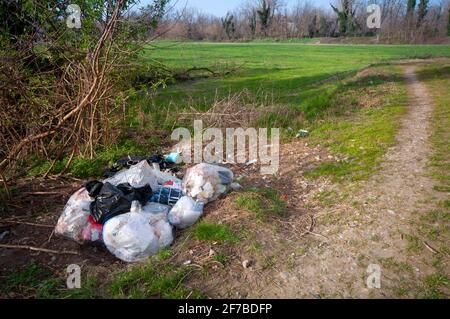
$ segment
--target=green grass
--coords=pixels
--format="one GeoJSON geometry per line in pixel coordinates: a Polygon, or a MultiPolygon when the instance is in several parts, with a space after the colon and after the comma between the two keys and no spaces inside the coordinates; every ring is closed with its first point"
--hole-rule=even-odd
{"type": "MultiPolygon", "coordinates": [[[[192,82],[180,83],[159,91],[154,101],[143,98],[136,100],[136,104],[147,113],[155,117],[155,121],[150,121],[149,125],[157,124],[169,127],[179,124],[174,117],[167,116],[168,110],[171,115],[178,110],[186,110],[191,106],[199,110],[209,109],[216,96],[223,97],[246,89],[256,96],[270,95],[275,105],[287,105],[291,111],[294,119],[305,108],[326,102],[326,97],[316,97],[318,92],[323,92],[312,84],[337,75],[345,76],[373,63],[381,63],[396,59],[444,55],[450,57],[450,46],[399,45],[395,46],[353,45],[307,45],[292,43],[242,43],[238,44],[198,43],[193,42],[185,43],[162,42],[156,44],[157,49],[149,46],[143,60],[149,63],[156,61],[166,64],[169,68],[180,69],[205,66],[218,70],[239,66],[237,71],[227,76],[192,82]]],[[[291,125],[296,121],[281,121],[272,125],[291,125]]]]}
{"type": "Polygon", "coordinates": [[[165,264],[159,264],[151,261],[143,266],[136,266],[131,270],[116,274],[114,278],[108,285],[110,296],[117,299],[142,299],[153,298],[176,299],[186,299],[190,292],[182,284],[189,272],[188,268],[178,268],[173,265],[165,264]]]}
{"type": "Polygon", "coordinates": [[[434,173],[434,177],[438,184],[434,187],[437,191],[450,193],[450,128],[450,90],[447,89],[450,85],[450,65],[434,64],[423,69],[419,75],[428,85],[434,98],[435,105],[435,109],[433,117],[433,130],[431,139],[433,146],[434,155],[431,159],[431,164],[434,173]]]}
{"type": "Polygon", "coordinates": [[[228,262],[229,258],[229,257],[226,253],[222,252],[218,252],[213,255],[213,260],[218,262],[223,265],[224,265],[228,262]]]}
{"type": "Polygon", "coordinates": [[[97,281],[95,277],[90,275],[82,276],[81,288],[71,290],[67,289],[66,282],[66,278],[49,270],[36,263],[31,263],[22,270],[10,272],[0,287],[0,293],[7,295],[12,293],[27,297],[31,296],[38,299],[92,299],[100,297],[97,292],[97,281]]]}
{"type": "Polygon", "coordinates": [[[280,197],[276,190],[268,189],[253,188],[248,190],[247,190],[236,198],[236,205],[240,208],[250,212],[254,213],[258,219],[264,219],[271,216],[283,216],[285,212],[285,208],[286,204],[280,197]]]}
{"type": "Polygon", "coordinates": [[[237,243],[239,239],[235,233],[231,230],[229,226],[216,224],[205,221],[202,221],[193,227],[192,231],[196,239],[207,242],[230,243],[237,243]]]}
{"type": "Polygon", "coordinates": [[[118,299],[145,299],[152,298],[175,299],[187,299],[185,298],[197,299],[203,297],[202,293],[195,289],[188,289],[184,283],[192,272],[190,268],[186,266],[177,266],[169,261],[172,254],[169,249],[164,249],[158,253],[158,255],[148,260],[145,264],[141,265],[135,266],[129,270],[124,270],[114,274],[106,286],[108,291],[108,297],[118,299]]]}
{"type": "Polygon", "coordinates": [[[371,69],[374,74],[357,78],[339,85],[335,90],[334,97],[330,103],[328,115],[323,121],[318,121],[311,126],[311,139],[312,143],[327,147],[335,155],[339,157],[340,161],[330,161],[323,163],[306,173],[309,177],[328,176],[337,181],[344,179],[359,180],[367,179],[379,167],[380,161],[389,148],[395,144],[395,137],[399,127],[399,119],[404,113],[407,100],[405,83],[398,68],[393,66],[383,66],[371,69]]]}
{"type": "MultiPolygon", "coordinates": [[[[382,64],[395,59],[436,56],[450,56],[450,46],[439,45],[304,45],[309,39],[299,39],[289,43],[278,43],[269,41],[244,43],[216,43],[196,42],[178,43],[167,41],[157,42],[147,47],[142,56],[143,70],[150,65],[164,64],[170,70],[185,70],[191,67],[208,67],[217,71],[234,70],[231,74],[203,79],[175,83],[170,81],[155,92],[153,86],[138,92],[131,97],[126,109],[126,118],[120,125],[122,132],[121,141],[116,146],[98,147],[95,159],[76,157],[68,172],[83,178],[100,175],[104,168],[123,156],[130,155],[151,154],[156,152],[162,142],[157,138],[142,146],[142,141],[134,143],[128,139],[127,132],[131,130],[142,136],[142,130],[157,130],[163,136],[169,136],[175,127],[192,127],[191,121],[180,119],[179,112],[192,112],[191,108],[201,111],[209,110],[214,101],[245,90],[249,92],[249,100],[254,107],[268,108],[260,117],[255,119],[253,126],[264,127],[293,128],[294,132],[314,123],[323,116],[326,110],[334,107],[337,82],[318,85],[321,81],[329,79],[337,80],[348,77],[364,67],[378,63],[382,64]]],[[[353,162],[346,165],[323,167],[324,174],[336,169],[344,176],[348,170],[364,170],[368,166],[372,166],[373,158],[368,158],[357,165],[353,162]]],[[[42,175],[52,164],[39,158],[35,163],[36,167],[28,173],[32,176],[42,175]]],[[[362,139],[382,128],[383,124],[375,121],[367,130],[356,132],[362,139]]],[[[57,174],[63,169],[68,159],[67,157],[56,163],[51,172],[57,174]]],[[[342,149],[335,151],[352,152],[350,145],[343,145],[342,149]]],[[[344,109],[353,107],[351,98],[343,104],[344,109]]],[[[380,114],[388,119],[390,114],[380,114]]],[[[347,129],[347,135],[353,133],[347,129]]],[[[374,152],[372,157],[379,157],[374,152]]]]}

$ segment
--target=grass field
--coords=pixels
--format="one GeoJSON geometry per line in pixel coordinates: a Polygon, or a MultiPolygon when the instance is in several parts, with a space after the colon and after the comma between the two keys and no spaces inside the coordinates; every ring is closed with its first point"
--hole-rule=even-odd
{"type": "MultiPolygon", "coordinates": [[[[191,127],[192,121],[180,119],[179,113],[208,110],[217,100],[226,99],[240,92],[246,92],[238,102],[244,106],[266,109],[254,122],[252,126],[267,127],[292,128],[291,132],[312,126],[330,110],[337,107],[336,95],[349,88],[342,85],[341,80],[368,66],[378,64],[382,65],[396,59],[444,56],[450,56],[450,45],[307,45],[299,43],[256,43],[238,44],[158,42],[147,47],[143,57],[143,64],[163,64],[167,69],[181,71],[191,68],[208,68],[217,73],[214,77],[208,72],[193,72],[191,80],[174,82],[169,80],[166,86],[154,90],[150,88],[136,92],[127,107],[127,116],[122,125],[122,136],[114,145],[106,148],[99,146],[96,159],[75,158],[70,172],[81,177],[90,177],[118,158],[130,154],[147,154],[158,151],[160,146],[173,129],[180,126],[191,127]],[[142,136],[139,141],[130,140],[129,131],[137,133],[142,136]]],[[[36,175],[45,173],[51,165],[47,161],[30,171],[29,175],[36,175]]],[[[372,84],[378,86],[385,78],[366,78],[360,86],[372,84]]],[[[54,165],[52,172],[56,173],[63,169],[68,159],[64,159],[54,165]]],[[[286,129],[283,134],[288,135],[286,129]]]]}
{"type": "MultiPolygon", "coordinates": [[[[198,68],[207,67],[214,71],[235,70],[230,75],[180,83],[159,91],[154,100],[138,98],[135,103],[154,119],[148,124],[169,127],[176,125],[170,115],[177,111],[192,108],[203,110],[208,109],[216,99],[244,90],[249,90],[253,95],[252,102],[257,105],[270,103],[286,107],[295,115],[307,111],[311,103],[327,104],[329,88],[324,91],[322,86],[313,85],[337,76],[344,77],[367,66],[399,59],[439,56],[450,56],[450,46],[414,45],[397,45],[393,46],[381,45],[311,45],[283,43],[219,44],[213,43],[184,43],[160,42],[147,48],[144,60],[150,63],[164,63],[168,68],[182,70],[194,67],[198,68]]],[[[286,127],[295,124],[283,120],[272,122],[274,126],[286,127]]],[[[311,119],[316,115],[314,110],[308,114],[311,119]]]]}

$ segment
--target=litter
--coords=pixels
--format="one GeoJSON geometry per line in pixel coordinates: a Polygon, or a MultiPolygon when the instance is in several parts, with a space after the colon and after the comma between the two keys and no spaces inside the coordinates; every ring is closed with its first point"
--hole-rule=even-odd
{"type": "Polygon", "coordinates": [[[189,169],[183,181],[183,190],[185,194],[193,198],[204,202],[205,204],[218,199],[222,195],[227,193],[234,177],[233,172],[227,168],[215,165],[207,164],[199,164],[189,169]]]}
{"type": "Polygon", "coordinates": [[[112,177],[122,170],[129,169],[133,166],[137,165],[142,162],[146,160],[148,164],[157,164],[160,168],[164,170],[168,169],[170,170],[174,170],[174,163],[167,161],[163,156],[159,155],[155,155],[150,157],[140,156],[128,156],[117,161],[110,169],[105,172],[105,176],[109,178],[112,177]]]}
{"type": "Polygon", "coordinates": [[[110,219],[116,216],[130,212],[131,206],[134,201],[138,201],[144,206],[150,199],[153,194],[152,189],[147,185],[140,188],[134,188],[129,184],[122,184],[115,186],[109,183],[92,182],[87,184],[86,188],[89,190],[89,195],[95,199],[90,206],[90,212],[96,222],[100,224],[105,224],[110,219]]]}
{"type": "Polygon", "coordinates": [[[161,187],[156,191],[151,200],[153,202],[162,204],[170,206],[173,206],[184,196],[182,190],[174,187],[161,187]]]}
{"type": "Polygon", "coordinates": [[[114,176],[110,178],[105,180],[104,183],[109,183],[115,186],[128,183],[135,188],[140,188],[149,185],[152,189],[156,189],[158,186],[158,180],[157,176],[156,171],[151,168],[147,161],[145,160],[133,166],[129,169],[118,173],[114,176]]]}
{"type": "Polygon", "coordinates": [[[154,229],[143,215],[135,212],[131,212],[111,219],[104,225],[103,236],[104,242],[108,250],[114,255],[121,260],[129,263],[140,262],[157,253],[159,249],[159,241],[155,233],[154,229]]]}
{"type": "Polygon", "coordinates": [[[168,213],[171,207],[156,203],[150,203],[143,207],[136,203],[135,203],[132,209],[132,212],[140,214],[146,218],[150,225],[154,228],[155,234],[158,239],[159,245],[159,250],[170,246],[174,242],[173,226],[169,223],[168,218],[168,213]]]}
{"type": "Polygon", "coordinates": [[[159,250],[170,246],[174,241],[173,228],[166,219],[152,220],[153,213],[149,213],[149,207],[146,212],[136,200],[132,205],[130,213],[114,217],[105,224],[103,232],[104,243],[110,252],[123,261],[131,263],[142,261],[151,256],[157,254],[159,250]]]}
{"type": "Polygon", "coordinates": [[[96,223],[92,216],[88,216],[88,222],[87,226],[83,229],[82,234],[82,238],[84,242],[98,243],[102,243],[102,239],[103,225],[96,223]]]}
{"type": "Polygon", "coordinates": [[[175,152],[170,154],[164,159],[169,163],[176,164],[180,164],[182,161],[181,153],[177,152],[175,152]]]}
{"type": "Polygon", "coordinates": [[[146,205],[142,208],[141,213],[142,214],[147,218],[152,225],[162,220],[167,222],[168,220],[168,215],[171,208],[169,206],[157,203],[151,202],[146,205]]]}
{"type": "Polygon", "coordinates": [[[217,165],[203,164],[196,165],[188,170],[183,180],[161,170],[167,169],[169,163],[178,163],[181,158],[180,152],[174,152],[166,157],[156,156],[151,158],[139,157],[128,157],[118,161],[110,171],[110,177],[102,182],[94,181],[89,183],[70,198],[55,228],[55,233],[82,244],[88,243],[104,245],[114,255],[121,260],[129,263],[140,262],[156,254],[162,249],[170,246],[174,240],[174,229],[185,229],[194,225],[203,215],[205,205],[232,190],[242,190],[241,186],[233,182],[234,176],[232,171],[225,167],[217,165]]]}
{"type": "Polygon", "coordinates": [[[299,138],[304,138],[309,137],[310,133],[309,131],[305,130],[301,130],[297,133],[296,137],[299,138]]]}
{"type": "Polygon", "coordinates": [[[203,215],[204,203],[199,201],[195,201],[191,198],[186,196],[181,198],[170,212],[168,216],[169,222],[174,226],[179,229],[185,229],[195,224],[200,218],[203,215]]]}
{"type": "Polygon", "coordinates": [[[93,201],[90,196],[86,188],[82,188],[71,197],[66,205],[62,214],[59,219],[55,230],[55,234],[75,241],[81,244],[84,242],[82,234],[84,229],[88,226],[88,219],[90,215],[90,206],[93,201]]]}

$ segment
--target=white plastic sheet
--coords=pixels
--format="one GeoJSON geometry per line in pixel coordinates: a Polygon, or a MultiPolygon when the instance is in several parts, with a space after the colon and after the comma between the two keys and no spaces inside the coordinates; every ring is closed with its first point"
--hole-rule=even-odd
{"type": "Polygon", "coordinates": [[[118,186],[119,184],[128,183],[135,188],[141,188],[149,185],[152,189],[156,189],[158,186],[158,181],[156,173],[155,175],[155,170],[151,168],[147,161],[143,161],[138,164],[134,166],[127,170],[122,171],[118,173],[114,176],[104,181],[104,184],[108,182],[114,186],[118,186]]]}
{"type": "Polygon", "coordinates": [[[171,181],[174,183],[181,184],[181,180],[171,175],[154,169],[149,165],[147,161],[143,161],[138,164],[134,166],[127,170],[122,171],[118,173],[114,176],[104,181],[104,184],[108,182],[115,186],[125,183],[129,183],[132,187],[137,188],[141,188],[148,185],[155,191],[159,186],[171,181]]]}

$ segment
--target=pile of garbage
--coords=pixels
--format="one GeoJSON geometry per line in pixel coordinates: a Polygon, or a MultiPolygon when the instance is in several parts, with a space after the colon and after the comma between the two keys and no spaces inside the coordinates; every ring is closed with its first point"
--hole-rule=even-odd
{"type": "MultiPolygon", "coordinates": [[[[205,205],[216,200],[231,189],[234,177],[233,172],[225,167],[207,164],[200,164],[190,168],[182,180],[168,172],[169,164],[160,157],[148,159],[136,157],[118,163],[109,171],[107,180],[89,182],[70,198],[58,222],[55,230],[56,234],[75,241],[80,244],[95,244],[104,245],[114,255],[123,261],[131,263],[142,261],[174,243],[174,229],[185,229],[194,225],[202,216],[205,205]],[[161,171],[162,167],[166,172],[161,171]]],[[[170,163],[178,159],[171,158],[170,163]]]]}

